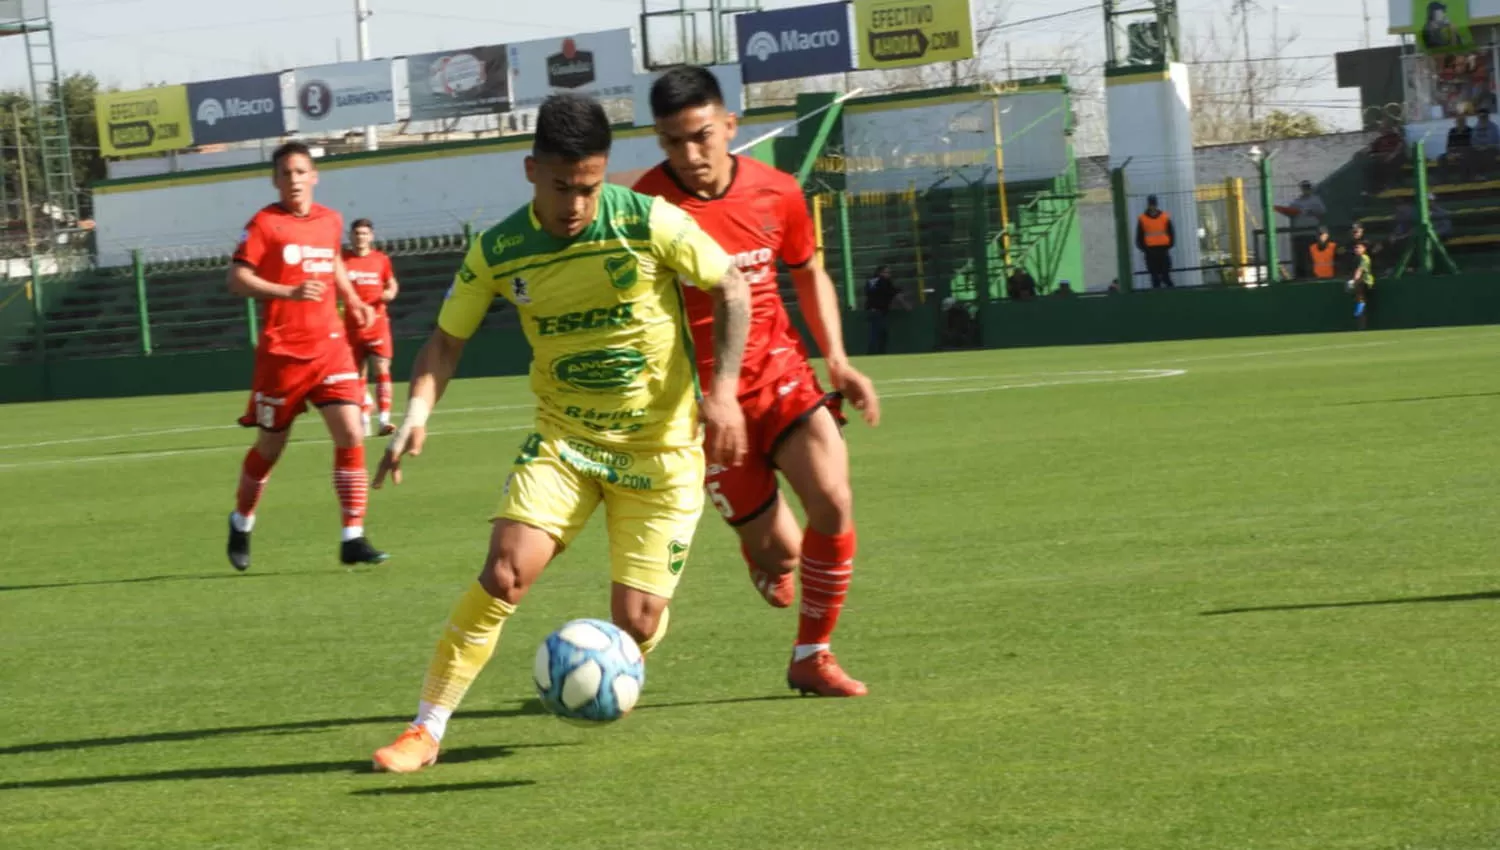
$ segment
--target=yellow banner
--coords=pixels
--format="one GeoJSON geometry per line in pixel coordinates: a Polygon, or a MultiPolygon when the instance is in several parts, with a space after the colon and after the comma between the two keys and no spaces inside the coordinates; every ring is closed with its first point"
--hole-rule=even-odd
{"type": "Polygon", "coordinates": [[[964,60],[973,58],[973,30],[968,0],[855,0],[854,9],[859,69],[884,69],[964,60]]]}
{"type": "Polygon", "coordinates": [[[102,151],[105,156],[121,156],[170,151],[192,146],[192,131],[186,86],[178,85],[137,91],[102,93],[96,96],[96,118],[102,151]]]}

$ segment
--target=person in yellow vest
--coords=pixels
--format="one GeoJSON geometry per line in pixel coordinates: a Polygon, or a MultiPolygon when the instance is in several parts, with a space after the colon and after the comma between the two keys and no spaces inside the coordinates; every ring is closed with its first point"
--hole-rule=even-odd
{"type": "Polygon", "coordinates": [[[1338,245],[1330,239],[1328,227],[1319,227],[1317,238],[1309,247],[1310,263],[1312,274],[1315,279],[1324,280],[1333,279],[1336,275],[1336,256],[1338,252],[1338,245]]]}
{"type": "Polygon", "coordinates": [[[1175,244],[1175,233],[1170,215],[1159,208],[1157,196],[1153,194],[1147,197],[1147,210],[1139,216],[1136,237],[1137,248],[1143,252],[1152,288],[1174,287],[1170,275],[1172,267],[1170,253],[1175,244]]]}

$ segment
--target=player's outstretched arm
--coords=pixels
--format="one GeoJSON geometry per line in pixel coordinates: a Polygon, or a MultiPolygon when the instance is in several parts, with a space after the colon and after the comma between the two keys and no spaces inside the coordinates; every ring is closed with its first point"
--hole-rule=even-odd
{"type": "Polygon", "coordinates": [[[401,459],[406,456],[419,456],[425,442],[427,419],[455,373],[463,351],[466,341],[437,328],[416,357],[410,382],[408,399],[402,425],[393,437],[382,459],[372,486],[379,489],[388,476],[396,486],[402,483],[401,459]]]}
{"type": "Polygon", "coordinates": [[[841,315],[836,289],[820,258],[815,256],[812,260],[791,272],[800,308],[824,358],[831,386],[845,397],[862,415],[867,424],[878,425],[880,418],[879,398],[872,381],[849,363],[843,336],[841,315]]]}
{"type": "Polygon", "coordinates": [[[743,413],[738,401],[738,390],[743,356],[749,330],[751,306],[748,281],[738,269],[732,265],[712,290],[715,305],[713,325],[714,371],[710,388],[701,406],[701,415],[711,434],[711,442],[707,448],[710,462],[740,467],[748,450],[748,441],[743,413]]]}

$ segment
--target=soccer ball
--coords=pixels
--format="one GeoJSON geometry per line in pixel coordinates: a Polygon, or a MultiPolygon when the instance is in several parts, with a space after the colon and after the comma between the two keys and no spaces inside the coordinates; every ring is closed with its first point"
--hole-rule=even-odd
{"type": "Polygon", "coordinates": [[[580,619],[568,622],[547,637],[538,648],[534,663],[534,682],[543,706],[551,713],[563,719],[589,725],[613,722],[627,715],[636,704],[645,681],[643,654],[631,636],[609,622],[592,619],[580,619]]]}

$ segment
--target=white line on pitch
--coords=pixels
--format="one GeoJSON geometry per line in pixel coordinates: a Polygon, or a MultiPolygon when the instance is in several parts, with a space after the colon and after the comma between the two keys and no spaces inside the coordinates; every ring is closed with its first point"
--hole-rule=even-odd
{"type": "MultiPolygon", "coordinates": [[[[135,438],[207,432],[242,428],[238,424],[220,425],[190,426],[153,430],[134,430],[108,434],[0,445],[0,451],[41,448],[45,447],[113,441],[135,438]]],[[[530,409],[535,408],[534,403],[523,405],[504,405],[447,409],[435,411],[434,416],[530,409]]]]}
{"type": "MultiPolygon", "coordinates": [[[[248,448],[244,443],[230,446],[217,446],[186,449],[153,451],[76,457],[7,463],[0,463],[0,471],[27,468],[73,465],[114,461],[145,460],[199,454],[218,452],[243,452],[248,448]]],[[[534,423],[468,429],[460,429],[430,432],[429,437],[522,431],[535,429],[534,423]]],[[[291,445],[320,443],[325,441],[321,439],[290,440],[291,445]]]]}

